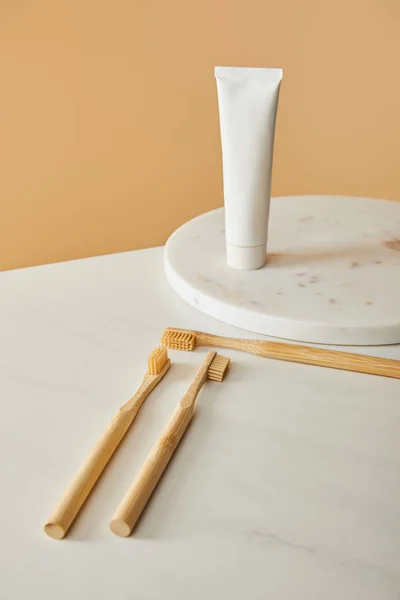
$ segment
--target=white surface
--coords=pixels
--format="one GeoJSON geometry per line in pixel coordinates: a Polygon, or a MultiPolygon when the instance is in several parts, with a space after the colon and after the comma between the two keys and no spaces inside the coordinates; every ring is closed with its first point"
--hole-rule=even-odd
{"type": "Polygon", "coordinates": [[[298,196],[272,199],[267,266],[257,271],[239,272],[226,266],[225,254],[224,211],[219,209],[195,218],[173,233],[166,245],[165,257],[167,277],[176,292],[192,306],[215,318],[245,329],[263,334],[316,343],[373,345],[400,343],[400,203],[373,199],[326,196],[298,196]]]}
{"type": "Polygon", "coordinates": [[[236,253],[231,246],[226,256],[227,264],[235,269],[257,269],[265,265],[265,253],[260,246],[266,246],[270,200],[272,163],[276,117],[280,86],[283,73],[281,69],[234,67],[215,67],[215,73],[217,84],[220,121],[223,171],[224,202],[226,213],[226,240],[231,245],[236,246],[236,253]]]}
{"type": "MultiPolygon", "coordinates": [[[[188,327],[232,336],[244,333],[191,309],[174,294],[163,277],[162,248],[0,274],[0,444],[1,478],[0,600],[111,600],[244,600],[398,600],[400,593],[400,393],[400,381],[269,360],[225,350],[232,359],[232,368],[223,384],[208,383],[199,397],[196,416],[132,538],[120,539],[108,532],[109,519],[153,443],[205,355],[206,348],[190,353],[171,352],[172,370],[146,402],[130,432],[85,507],[67,539],[53,542],[42,533],[42,526],[74,472],[119,405],[130,397],[142,378],[148,355],[156,345],[165,325],[188,327]]],[[[400,346],[365,348],[364,352],[400,359],[400,346]]]]}

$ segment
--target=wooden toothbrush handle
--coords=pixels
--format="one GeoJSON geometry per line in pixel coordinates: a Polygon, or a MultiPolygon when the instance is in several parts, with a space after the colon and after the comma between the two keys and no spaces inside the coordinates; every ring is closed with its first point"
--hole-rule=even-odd
{"type": "Polygon", "coordinates": [[[187,409],[179,405],[147,457],[134,481],[111,519],[110,526],[113,533],[122,537],[129,536],[154,490],[191,420],[193,413],[193,405],[187,409]]]}
{"type": "Polygon", "coordinates": [[[223,337],[201,332],[193,332],[196,336],[196,341],[199,345],[230,348],[268,358],[338,369],[395,378],[400,378],[400,360],[382,358],[366,355],[314,347],[263,340],[244,339],[223,337]]]}
{"type": "Polygon", "coordinates": [[[333,350],[276,342],[247,340],[246,347],[240,348],[257,355],[287,361],[358,372],[396,378],[400,378],[400,361],[396,360],[333,350]]]}
{"type": "Polygon", "coordinates": [[[44,529],[46,534],[54,539],[62,539],[67,532],[101,474],[132,423],[144,401],[171,366],[169,359],[158,375],[146,375],[136,394],[124,405],[118,411],[103,434],[98,440],[67,489],[58,505],[45,524],[44,529]]]}
{"type": "Polygon", "coordinates": [[[189,388],[177,407],[169,421],[147,457],[134,481],[110,521],[110,528],[113,533],[122,537],[129,536],[154,490],[193,416],[195,401],[200,390],[207,379],[209,367],[216,355],[216,351],[210,351],[197,372],[189,388]]]}
{"type": "Polygon", "coordinates": [[[135,415],[119,411],[114,417],[106,430],[98,440],[88,456],[79,469],[73,480],[65,492],[60,502],[47,521],[44,527],[45,533],[54,539],[62,539],[67,532],[102,472],[127,431],[135,415]]]}

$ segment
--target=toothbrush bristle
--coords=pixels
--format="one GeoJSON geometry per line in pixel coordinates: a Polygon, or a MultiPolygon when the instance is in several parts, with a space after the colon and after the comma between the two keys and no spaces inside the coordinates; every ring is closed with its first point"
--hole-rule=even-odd
{"type": "Polygon", "coordinates": [[[183,351],[190,351],[194,350],[196,342],[196,337],[194,333],[187,331],[169,328],[164,331],[161,341],[162,344],[171,349],[183,351]]]}
{"type": "Polygon", "coordinates": [[[150,355],[148,359],[148,373],[151,375],[157,375],[161,372],[165,365],[168,359],[167,349],[163,346],[158,346],[150,355]]]}
{"type": "Polygon", "coordinates": [[[221,382],[225,376],[228,366],[230,362],[230,358],[218,354],[217,353],[209,367],[208,374],[208,378],[214,381],[221,382]]]}

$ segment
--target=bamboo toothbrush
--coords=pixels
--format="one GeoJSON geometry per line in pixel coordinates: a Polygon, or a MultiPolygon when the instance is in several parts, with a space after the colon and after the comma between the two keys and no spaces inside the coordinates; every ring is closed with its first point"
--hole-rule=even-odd
{"type": "Polygon", "coordinates": [[[68,530],[105,467],[133,421],[144,401],[170,368],[170,361],[165,347],[160,346],[151,353],[148,359],[148,368],[141,385],[135,395],[119,409],[106,430],[96,444],[76,475],[57,507],[49,518],[44,527],[45,534],[54,539],[62,539],[68,530]]]}
{"type": "Polygon", "coordinates": [[[161,343],[171,349],[190,351],[194,350],[195,346],[204,346],[219,347],[235,349],[260,356],[287,361],[371,374],[395,378],[400,378],[400,361],[333,350],[262,340],[243,339],[223,337],[198,331],[170,328],[166,328],[163,334],[161,343]]]}
{"type": "Polygon", "coordinates": [[[171,418],[146,459],[136,478],[114,514],[110,523],[110,528],[113,533],[121,537],[129,536],[159,480],[192,418],[196,399],[201,388],[208,379],[221,382],[231,359],[220,355],[214,351],[210,351],[200,367],[191,385],[175,410],[171,418]]]}

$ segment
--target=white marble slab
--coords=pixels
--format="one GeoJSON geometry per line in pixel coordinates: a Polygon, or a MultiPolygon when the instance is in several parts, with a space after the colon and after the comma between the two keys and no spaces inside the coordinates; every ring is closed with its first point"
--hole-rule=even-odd
{"type": "Polygon", "coordinates": [[[376,345],[400,342],[400,203],[374,199],[331,196],[299,196],[272,199],[267,264],[263,269],[252,271],[238,271],[226,266],[225,256],[224,212],[221,208],[200,216],[187,223],[172,234],[166,245],[165,258],[167,276],[174,290],[192,306],[215,318],[239,327],[262,334],[315,343],[376,345]]]}
{"type": "MultiPolygon", "coordinates": [[[[167,377],[146,402],[133,427],[67,538],[57,543],[43,535],[41,527],[73,473],[119,405],[132,395],[144,372],[146,359],[166,325],[195,328],[225,335],[243,335],[242,331],[210,318],[186,305],[170,288],[163,274],[163,249],[152,249],[0,274],[0,474],[0,600],[110,600],[322,600],[397,600],[400,596],[400,381],[273,361],[227,350],[233,365],[224,384],[208,384],[198,399],[196,416],[132,538],[120,539],[108,532],[108,520],[204,356],[206,348],[192,353],[171,353],[173,365],[167,377]]],[[[368,353],[400,359],[400,345],[361,349],[368,353]]]]}

